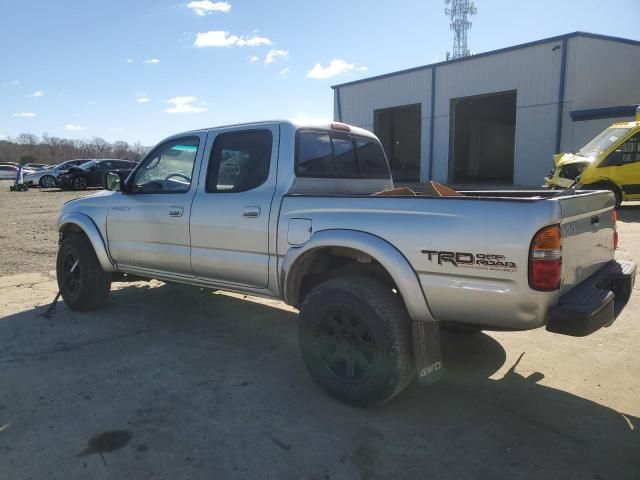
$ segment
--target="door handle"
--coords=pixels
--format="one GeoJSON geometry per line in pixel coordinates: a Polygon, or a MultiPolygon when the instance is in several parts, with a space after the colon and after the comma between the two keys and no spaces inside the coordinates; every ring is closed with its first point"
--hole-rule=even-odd
{"type": "Polygon", "coordinates": [[[260,216],[261,211],[260,207],[254,206],[248,206],[244,208],[243,216],[245,217],[252,218],[256,218],[260,216]]]}
{"type": "Polygon", "coordinates": [[[171,206],[169,210],[169,216],[176,217],[180,217],[183,215],[184,209],[182,206],[171,206]]]}

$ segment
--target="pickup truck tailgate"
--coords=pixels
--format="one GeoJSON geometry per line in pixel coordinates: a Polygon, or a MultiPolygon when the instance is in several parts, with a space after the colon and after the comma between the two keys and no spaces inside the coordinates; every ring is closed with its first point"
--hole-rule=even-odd
{"type": "Polygon", "coordinates": [[[561,225],[562,237],[562,280],[561,293],[565,293],[586,279],[614,258],[614,237],[615,227],[613,194],[608,192],[600,192],[594,195],[566,197],[559,199],[562,217],[561,225]]]}

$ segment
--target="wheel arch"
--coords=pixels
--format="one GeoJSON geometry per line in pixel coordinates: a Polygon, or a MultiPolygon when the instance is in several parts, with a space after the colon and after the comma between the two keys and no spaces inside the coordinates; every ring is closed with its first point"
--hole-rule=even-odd
{"type": "Polygon", "coordinates": [[[109,255],[103,238],[98,228],[89,216],[75,212],[66,215],[60,219],[58,230],[61,238],[68,233],[73,232],[79,232],[84,234],[89,240],[103,269],[108,272],[115,272],[116,268],[109,255]]]}
{"type": "MultiPolygon", "coordinates": [[[[430,311],[416,272],[401,252],[384,239],[369,233],[352,230],[335,229],[316,232],[307,243],[300,247],[290,248],[284,258],[280,272],[280,282],[286,304],[300,306],[306,293],[303,289],[305,278],[314,273],[314,267],[318,270],[319,263],[326,262],[327,258],[338,259],[347,259],[346,263],[359,265],[362,270],[366,269],[375,275],[381,275],[381,281],[388,277],[401,295],[410,317],[416,321],[435,321],[430,311]]],[[[330,268],[319,268],[320,280],[331,278],[330,272],[335,271],[330,268]]]]}

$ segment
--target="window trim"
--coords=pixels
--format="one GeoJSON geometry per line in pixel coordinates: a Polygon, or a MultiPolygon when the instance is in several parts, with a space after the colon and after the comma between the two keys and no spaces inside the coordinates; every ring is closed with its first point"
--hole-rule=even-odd
{"type": "Polygon", "coordinates": [[[294,168],[295,177],[302,178],[329,179],[355,179],[378,180],[388,180],[392,177],[389,163],[381,143],[375,139],[367,136],[343,132],[335,132],[331,130],[327,130],[310,128],[297,129],[295,141],[294,168]],[[346,139],[350,139],[354,147],[354,155],[356,162],[356,168],[359,172],[361,169],[360,161],[356,146],[356,140],[360,139],[377,144],[381,149],[387,170],[387,175],[384,177],[373,175],[356,174],[351,176],[347,175],[329,174],[320,176],[301,173],[299,167],[300,145],[300,135],[305,133],[311,133],[324,134],[329,136],[333,156],[335,162],[335,152],[333,144],[333,138],[346,139]]]}
{"type": "Polygon", "coordinates": [[[205,177],[205,193],[210,194],[225,194],[240,193],[254,190],[264,185],[267,181],[271,172],[271,168],[274,145],[274,136],[272,130],[267,128],[255,128],[253,129],[233,130],[223,131],[216,135],[212,144],[205,177]],[[268,167],[266,177],[262,183],[250,189],[242,190],[213,190],[209,188],[209,182],[212,171],[212,167],[215,166],[216,176],[216,185],[218,180],[220,162],[216,161],[214,158],[217,144],[222,137],[241,134],[248,134],[251,133],[268,133],[270,140],[270,150],[268,167]]]}
{"type": "Polygon", "coordinates": [[[185,194],[190,192],[194,184],[193,174],[201,146],[201,138],[197,135],[192,135],[188,136],[170,139],[169,139],[159,144],[144,157],[137,165],[129,175],[126,182],[130,185],[127,193],[137,195],[146,195],[150,194],[154,195],[161,194],[185,194]],[[188,189],[184,191],[161,191],[147,192],[135,190],[135,179],[138,171],[142,169],[149,159],[153,159],[156,153],[165,148],[171,144],[177,144],[186,140],[194,140],[197,142],[196,151],[192,168],[191,177],[191,182],[188,189]]]}

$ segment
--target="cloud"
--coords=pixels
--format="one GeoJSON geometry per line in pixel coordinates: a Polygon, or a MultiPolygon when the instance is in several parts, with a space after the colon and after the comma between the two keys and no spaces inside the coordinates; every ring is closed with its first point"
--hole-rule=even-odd
{"type": "Polygon", "coordinates": [[[36,115],[35,113],[29,112],[18,112],[20,113],[15,113],[14,112],[13,117],[22,117],[26,118],[35,117],[36,115]]]}
{"type": "Polygon", "coordinates": [[[85,130],[88,128],[87,127],[79,125],[73,124],[66,124],[64,127],[65,130],[74,131],[78,131],[85,130]]]}
{"type": "Polygon", "coordinates": [[[228,2],[224,1],[214,2],[207,0],[201,0],[199,1],[193,1],[189,2],[186,6],[193,11],[196,15],[200,16],[204,16],[209,15],[215,12],[227,13],[231,10],[231,6],[228,2]]]}
{"type": "Polygon", "coordinates": [[[138,97],[134,100],[139,103],[148,103],[150,100],[148,94],[144,93],[136,93],[136,97],[138,97]]]}
{"type": "Polygon", "coordinates": [[[133,63],[134,61],[133,59],[129,58],[126,60],[126,63],[133,63]]]}
{"type": "Polygon", "coordinates": [[[3,140],[8,138],[7,135],[0,134],[0,140],[3,140]]]}
{"type": "Polygon", "coordinates": [[[146,59],[145,62],[147,64],[159,64],[160,62],[160,60],[156,58],[146,59]]]}
{"type": "Polygon", "coordinates": [[[200,48],[207,47],[249,46],[269,45],[272,43],[269,38],[257,36],[252,36],[248,37],[244,36],[231,35],[225,31],[216,30],[201,33],[197,33],[196,39],[193,46],[200,48]]]}
{"type": "Polygon", "coordinates": [[[320,63],[316,64],[307,74],[307,78],[320,79],[327,79],[342,74],[352,72],[353,70],[362,71],[367,69],[367,67],[361,66],[357,67],[353,64],[348,63],[341,59],[332,59],[327,67],[323,67],[320,63]]]}
{"type": "Polygon", "coordinates": [[[33,97],[41,97],[45,96],[45,95],[44,91],[40,90],[39,90],[30,95],[33,97]]]}
{"type": "Polygon", "coordinates": [[[289,73],[290,70],[289,67],[286,67],[279,71],[279,74],[282,76],[284,76],[289,73]]]}
{"type": "Polygon", "coordinates": [[[289,52],[284,50],[275,49],[271,49],[267,54],[265,58],[265,64],[270,64],[275,62],[277,58],[281,57],[286,59],[287,57],[288,59],[289,52]]]}
{"type": "Polygon", "coordinates": [[[193,103],[197,101],[197,98],[193,96],[180,96],[169,99],[165,102],[173,106],[164,110],[165,112],[170,114],[181,113],[200,113],[208,110],[204,107],[193,106],[193,103]]]}
{"type": "Polygon", "coordinates": [[[249,61],[250,63],[254,63],[259,61],[259,57],[254,55],[254,56],[249,57],[249,61]]]}

